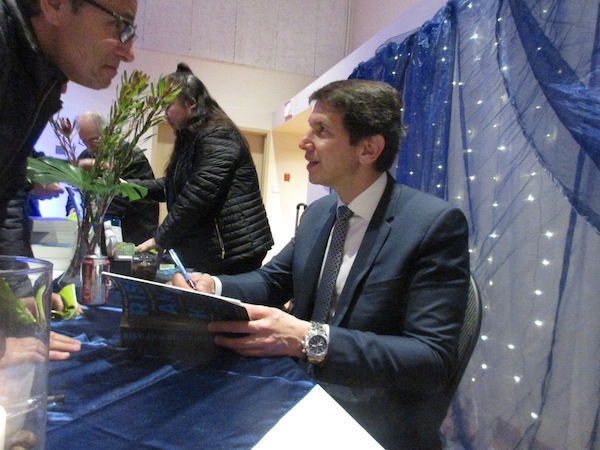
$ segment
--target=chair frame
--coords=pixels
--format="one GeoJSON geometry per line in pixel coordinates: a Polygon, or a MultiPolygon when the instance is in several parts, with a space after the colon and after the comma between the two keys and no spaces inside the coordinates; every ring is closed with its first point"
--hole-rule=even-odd
{"type": "Polygon", "coordinates": [[[481,329],[483,314],[482,300],[479,288],[476,281],[471,274],[468,299],[464,317],[464,321],[459,335],[457,364],[447,387],[446,391],[450,400],[451,400],[457,390],[478,341],[481,329]]]}

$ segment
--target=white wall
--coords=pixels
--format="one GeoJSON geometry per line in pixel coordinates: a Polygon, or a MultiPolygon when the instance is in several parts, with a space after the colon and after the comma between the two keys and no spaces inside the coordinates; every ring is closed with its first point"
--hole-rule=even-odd
{"type": "Polygon", "coordinates": [[[351,8],[350,26],[350,30],[348,42],[348,49],[349,53],[355,50],[365,43],[400,16],[405,13],[417,4],[426,5],[431,4],[436,5],[440,3],[435,0],[353,0],[351,8]]]}
{"type": "Polygon", "coordinates": [[[372,57],[378,47],[392,37],[404,34],[418,28],[435,15],[447,0],[426,0],[416,4],[386,27],[316,80],[290,98],[292,119],[285,120],[284,113],[285,102],[273,114],[272,128],[274,136],[278,136],[276,143],[284,140],[279,134],[287,134],[291,137],[286,140],[287,144],[281,147],[275,146],[276,157],[271,157],[268,168],[270,184],[267,205],[269,217],[276,234],[274,253],[287,243],[293,235],[296,204],[302,201],[307,204],[329,193],[329,188],[308,183],[308,176],[303,152],[299,150],[297,145],[293,146],[289,145],[295,138],[296,144],[308,128],[308,98],[313,91],[332,81],[347,78],[358,64],[372,57]],[[290,183],[282,182],[285,172],[292,173],[292,179],[290,183]],[[295,195],[283,197],[290,188],[294,188],[295,195]]]}

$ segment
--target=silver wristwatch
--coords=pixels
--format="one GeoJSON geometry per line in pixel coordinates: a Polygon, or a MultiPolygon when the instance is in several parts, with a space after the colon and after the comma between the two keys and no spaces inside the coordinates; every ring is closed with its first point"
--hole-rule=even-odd
{"type": "Polygon", "coordinates": [[[322,362],[326,356],[328,351],[329,337],[325,326],[321,323],[315,322],[311,322],[311,327],[308,332],[304,337],[302,341],[302,350],[306,357],[308,362],[312,364],[317,364],[322,362]]]}

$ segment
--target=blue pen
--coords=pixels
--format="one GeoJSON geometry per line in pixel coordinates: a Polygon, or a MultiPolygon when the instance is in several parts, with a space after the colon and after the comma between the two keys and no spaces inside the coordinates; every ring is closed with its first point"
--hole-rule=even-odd
{"type": "Polygon", "coordinates": [[[195,289],[195,284],[191,278],[189,276],[186,269],[182,263],[174,249],[169,249],[169,253],[172,259],[176,265],[178,270],[182,275],[189,286],[193,289],[195,289]]]}

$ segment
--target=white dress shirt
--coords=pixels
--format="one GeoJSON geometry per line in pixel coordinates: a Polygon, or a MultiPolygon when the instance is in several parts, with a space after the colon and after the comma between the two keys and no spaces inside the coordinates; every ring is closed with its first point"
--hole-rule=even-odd
{"type": "MultiPolygon", "coordinates": [[[[361,244],[372,217],[385,189],[387,182],[387,177],[386,173],[382,173],[380,177],[370,186],[352,201],[347,205],[353,213],[349,220],[347,236],[344,245],[342,260],[336,283],[332,304],[334,308],[342,291],[361,244]]],[[[324,255],[328,255],[329,241],[324,255]]],[[[338,207],[344,204],[338,198],[338,207]]],[[[324,258],[321,269],[322,274],[325,258],[324,258]]],[[[331,234],[330,232],[329,242],[331,239],[331,234]]]]}

